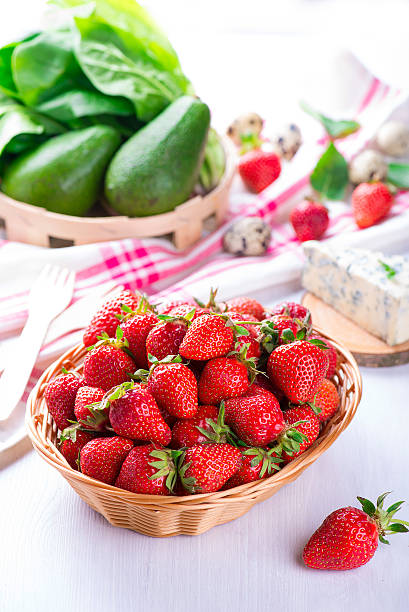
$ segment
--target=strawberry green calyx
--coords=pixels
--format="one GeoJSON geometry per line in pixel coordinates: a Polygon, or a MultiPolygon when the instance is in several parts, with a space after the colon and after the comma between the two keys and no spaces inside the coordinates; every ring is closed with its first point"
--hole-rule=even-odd
{"type": "Polygon", "coordinates": [[[370,500],[358,496],[357,499],[361,503],[363,511],[375,521],[377,526],[380,541],[385,544],[391,544],[384,536],[399,533],[404,533],[409,532],[409,522],[393,518],[404,502],[405,501],[397,501],[386,509],[383,508],[384,500],[391,492],[385,492],[377,498],[376,507],[370,500]]]}
{"type": "Polygon", "coordinates": [[[150,452],[150,456],[155,460],[149,463],[149,465],[157,469],[157,472],[149,477],[150,480],[154,480],[166,476],[166,486],[171,494],[173,492],[177,478],[177,463],[182,451],[167,449],[156,449],[150,452]]]}
{"type": "Polygon", "coordinates": [[[155,308],[148,300],[147,296],[141,293],[141,298],[139,303],[136,309],[132,309],[125,304],[121,304],[121,313],[115,315],[118,320],[122,322],[132,317],[137,314],[144,314],[147,312],[155,312],[155,308]]]}
{"type": "Polygon", "coordinates": [[[304,441],[308,442],[309,441],[307,436],[296,429],[297,426],[301,424],[307,422],[304,420],[300,420],[288,427],[279,435],[275,449],[275,452],[279,455],[281,455],[283,451],[289,456],[291,456],[299,452],[301,445],[304,441]]]}
{"type": "Polygon", "coordinates": [[[242,325],[256,325],[260,326],[262,322],[256,321],[245,321],[247,320],[239,321],[233,321],[230,317],[228,312],[224,313],[218,313],[214,312],[216,313],[211,313],[215,316],[218,316],[224,320],[227,327],[231,328],[233,332],[235,341],[241,336],[249,336],[250,332],[242,325]]]}
{"type": "Polygon", "coordinates": [[[251,385],[254,381],[257,375],[263,373],[257,369],[257,359],[254,357],[248,358],[247,353],[250,347],[250,345],[246,343],[242,345],[236,342],[235,346],[235,350],[228,353],[226,357],[231,357],[233,356],[247,368],[249,381],[251,385]]]}
{"type": "Polygon", "coordinates": [[[192,464],[192,461],[184,464],[183,463],[185,456],[185,450],[179,458],[179,465],[183,465],[179,470],[179,476],[183,486],[189,493],[193,494],[201,492],[201,487],[197,486],[197,480],[192,476],[186,477],[186,472],[192,464]]]}
{"type": "Polygon", "coordinates": [[[279,463],[280,463],[284,460],[277,455],[277,446],[268,449],[257,447],[252,447],[245,450],[242,454],[254,457],[251,461],[251,466],[256,468],[262,461],[262,466],[260,471],[259,478],[263,478],[267,472],[268,475],[270,475],[274,472],[280,469],[279,463]]]}
{"type": "Polygon", "coordinates": [[[189,326],[192,322],[194,318],[196,312],[196,308],[194,306],[187,314],[183,316],[179,315],[171,316],[173,315],[163,314],[159,314],[157,317],[159,321],[170,322],[183,322],[187,324],[189,326]]]}
{"type": "Polygon", "coordinates": [[[225,407],[224,400],[220,404],[217,422],[216,422],[210,418],[206,418],[206,423],[212,429],[210,431],[196,425],[196,429],[206,437],[211,443],[223,443],[227,442],[233,445],[236,445],[236,437],[232,430],[224,423],[225,407]]]}
{"type": "Polygon", "coordinates": [[[148,356],[148,360],[151,365],[149,370],[142,369],[138,369],[137,371],[130,375],[132,379],[136,380],[143,383],[147,383],[149,376],[155,368],[159,365],[163,365],[175,363],[182,363],[183,361],[180,355],[168,355],[164,358],[162,360],[158,360],[156,357],[149,353],[148,356]]]}
{"type": "Polygon", "coordinates": [[[222,310],[220,306],[216,301],[217,291],[218,293],[218,288],[211,288],[209,296],[207,303],[201,301],[197,298],[194,298],[194,300],[199,307],[204,308],[210,309],[214,312],[221,313],[225,311],[227,307],[222,310]]]}
{"type": "Polygon", "coordinates": [[[122,329],[118,326],[116,330],[115,338],[110,337],[106,332],[103,332],[97,337],[99,341],[95,344],[87,348],[88,351],[90,351],[97,347],[104,345],[112,345],[119,349],[126,349],[130,346],[128,340],[124,337],[122,329]]]}
{"type": "Polygon", "coordinates": [[[258,149],[262,146],[263,142],[257,134],[253,133],[247,133],[245,134],[240,134],[240,138],[242,146],[240,150],[240,156],[254,149],[258,149]]]}

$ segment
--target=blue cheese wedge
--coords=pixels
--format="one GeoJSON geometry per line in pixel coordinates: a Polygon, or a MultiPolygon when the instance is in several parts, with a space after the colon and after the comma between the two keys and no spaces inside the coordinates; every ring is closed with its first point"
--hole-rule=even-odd
{"type": "Polygon", "coordinates": [[[409,341],[409,260],[402,256],[386,256],[381,253],[357,248],[340,249],[314,241],[303,243],[306,260],[301,283],[309,291],[369,332],[383,339],[391,346],[409,341]]]}

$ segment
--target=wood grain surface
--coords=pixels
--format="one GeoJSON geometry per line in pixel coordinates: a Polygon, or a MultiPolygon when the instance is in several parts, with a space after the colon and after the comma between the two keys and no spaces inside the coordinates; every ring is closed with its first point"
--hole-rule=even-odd
{"type": "Polygon", "coordinates": [[[409,362],[409,341],[395,346],[390,346],[380,339],[360,327],[314,295],[306,292],[302,299],[302,303],[311,311],[314,324],[320,327],[336,340],[341,341],[353,354],[360,365],[371,367],[388,367],[409,362]]]}

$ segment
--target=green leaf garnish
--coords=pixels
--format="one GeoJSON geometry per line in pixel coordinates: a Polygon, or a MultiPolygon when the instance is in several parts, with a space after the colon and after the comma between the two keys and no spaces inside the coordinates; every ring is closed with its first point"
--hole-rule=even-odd
{"type": "Polygon", "coordinates": [[[310,179],[311,186],[324,197],[333,200],[341,200],[344,195],[345,189],[348,183],[348,166],[346,161],[336,148],[332,141],[326,150],[318,161],[314,169],[311,174],[310,179]]]}
{"type": "Polygon", "coordinates": [[[387,182],[392,184],[401,189],[409,190],[409,164],[395,163],[391,163],[388,165],[387,182]]]}
{"type": "Polygon", "coordinates": [[[386,275],[388,279],[392,279],[396,274],[397,272],[398,271],[381,260],[378,260],[379,263],[382,267],[386,273],[386,275]]]}
{"type": "Polygon", "coordinates": [[[351,134],[358,130],[360,128],[360,124],[353,120],[335,120],[328,117],[314,109],[304,102],[301,102],[300,105],[303,110],[321,123],[330,137],[335,138],[342,138],[351,134]]]}

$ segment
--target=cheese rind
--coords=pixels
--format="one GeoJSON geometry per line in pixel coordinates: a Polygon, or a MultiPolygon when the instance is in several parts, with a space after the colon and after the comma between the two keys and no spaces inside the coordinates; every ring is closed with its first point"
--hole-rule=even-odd
{"type": "Polygon", "coordinates": [[[301,282],[305,288],[368,331],[384,340],[391,346],[409,341],[409,261],[401,256],[387,256],[379,252],[353,248],[339,249],[313,241],[303,243],[306,261],[301,282]],[[390,279],[383,263],[390,267],[394,272],[390,279]]]}

